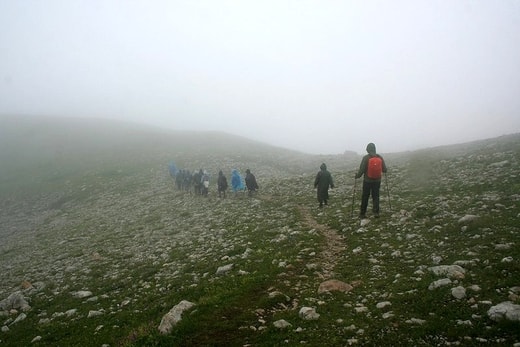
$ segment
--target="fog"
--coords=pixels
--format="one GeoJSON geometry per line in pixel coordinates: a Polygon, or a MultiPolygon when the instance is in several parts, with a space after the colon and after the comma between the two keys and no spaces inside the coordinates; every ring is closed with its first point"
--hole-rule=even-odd
{"type": "Polygon", "coordinates": [[[103,1],[0,1],[0,114],[43,115],[120,119],[174,129],[224,131],[279,146],[311,153],[334,154],[349,150],[363,153],[367,142],[375,142],[380,152],[387,153],[488,138],[520,131],[520,1],[491,1],[103,1]]]}

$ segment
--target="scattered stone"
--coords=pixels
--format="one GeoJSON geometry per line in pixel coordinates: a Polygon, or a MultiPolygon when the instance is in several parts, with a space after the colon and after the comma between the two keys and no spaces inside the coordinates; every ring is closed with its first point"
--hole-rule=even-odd
{"type": "Polygon", "coordinates": [[[329,292],[337,291],[346,293],[351,291],[353,288],[353,286],[349,284],[335,279],[330,279],[332,280],[328,280],[321,283],[318,289],[318,294],[321,294],[329,292]]]}
{"type": "Polygon", "coordinates": [[[66,310],[65,315],[68,317],[70,317],[76,314],[77,313],[77,309],[71,309],[67,311],[66,310]]]}
{"type": "Polygon", "coordinates": [[[464,216],[457,221],[460,223],[469,223],[473,221],[474,221],[480,217],[476,215],[473,215],[469,214],[464,216]]]}
{"type": "Polygon", "coordinates": [[[379,309],[382,309],[388,306],[391,306],[392,305],[391,302],[387,301],[383,301],[385,302],[380,302],[375,306],[379,309]]]}
{"type": "Polygon", "coordinates": [[[393,312],[389,311],[390,312],[385,312],[382,316],[383,319],[387,319],[391,318],[395,316],[393,312]]]}
{"type": "Polygon", "coordinates": [[[491,307],[487,313],[490,319],[495,321],[499,321],[504,319],[512,321],[520,321],[520,305],[514,304],[509,301],[507,301],[491,307]]]}
{"type": "Polygon", "coordinates": [[[36,336],[36,337],[32,339],[31,343],[34,343],[39,341],[43,338],[40,336],[36,336]]]}
{"type": "Polygon", "coordinates": [[[83,290],[81,291],[73,292],[72,295],[73,297],[78,298],[86,298],[91,296],[94,294],[90,291],[83,290]]]}
{"type": "Polygon", "coordinates": [[[14,309],[19,309],[23,311],[27,311],[31,309],[31,308],[23,295],[20,291],[17,291],[9,295],[7,299],[0,301],[0,310],[6,310],[6,311],[14,309]]]}
{"type": "Polygon", "coordinates": [[[504,161],[497,162],[489,164],[488,166],[492,168],[493,167],[501,167],[505,166],[509,164],[509,161],[508,160],[504,160],[504,161]]]}
{"type": "Polygon", "coordinates": [[[411,318],[411,319],[404,321],[409,324],[413,324],[422,325],[426,323],[426,321],[421,319],[415,318],[411,318]]]}
{"type": "Polygon", "coordinates": [[[229,264],[219,267],[218,268],[216,272],[216,275],[223,275],[227,273],[233,269],[234,264],[229,264]]]}
{"type": "Polygon", "coordinates": [[[432,267],[428,268],[428,270],[438,276],[447,276],[450,278],[454,278],[461,279],[465,277],[465,274],[466,270],[460,266],[458,265],[439,265],[432,267]]]}
{"type": "Polygon", "coordinates": [[[368,308],[369,307],[363,306],[358,306],[353,309],[357,312],[355,313],[365,313],[369,311],[368,308]]]}
{"type": "Polygon", "coordinates": [[[473,326],[472,325],[474,324],[469,320],[458,320],[456,321],[457,325],[473,326]]]}
{"type": "Polygon", "coordinates": [[[315,320],[319,319],[320,315],[321,314],[318,314],[314,308],[308,307],[302,307],[299,312],[299,315],[302,319],[307,320],[315,320]]]}
{"type": "Polygon", "coordinates": [[[429,285],[428,289],[431,290],[433,290],[441,287],[444,286],[450,285],[452,282],[449,278],[445,278],[433,282],[429,285]]]}
{"type": "Polygon", "coordinates": [[[361,227],[364,227],[368,225],[369,223],[370,225],[370,220],[365,218],[366,219],[361,219],[360,224],[361,227]]]}
{"type": "Polygon", "coordinates": [[[452,288],[451,292],[452,296],[459,300],[460,300],[466,297],[466,290],[465,288],[461,286],[456,286],[458,287],[452,288]]]}
{"type": "Polygon", "coordinates": [[[283,319],[279,320],[278,320],[273,323],[274,326],[279,329],[284,329],[288,328],[292,326],[292,324],[283,319]]]}
{"type": "Polygon", "coordinates": [[[99,316],[103,315],[103,312],[101,311],[94,310],[90,310],[87,317],[90,318],[99,316]]]}
{"type": "Polygon", "coordinates": [[[9,325],[13,325],[22,321],[26,319],[27,317],[27,315],[26,314],[22,312],[22,314],[21,312],[19,316],[18,314],[18,317],[9,325]]]}
{"type": "Polygon", "coordinates": [[[164,315],[158,328],[158,329],[161,334],[166,334],[170,333],[172,329],[182,318],[183,312],[188,310],[192,308],[195,304],[189,301],[183,300],[178,304],[173,307],[168,313],[164,315]]]}

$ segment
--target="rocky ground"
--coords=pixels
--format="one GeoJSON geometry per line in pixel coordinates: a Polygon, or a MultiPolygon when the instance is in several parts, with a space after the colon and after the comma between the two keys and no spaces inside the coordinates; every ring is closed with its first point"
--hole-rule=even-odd
{"type": "MultiPolygon", "coordinates": [[[[311,172],[285,177],[281,172],[257,171],[261,191],[251,199],[242,193],[219,200],[213,187],[209,199],[177,191],[165,168],[158,167],[136,174],[115,173],[112,177],[85,177],[83,184],[66,184],[59,190],[22,199],[10,198],[1,199],[0,292],[0,345],[38,344],[53,345],[58,341],[88,345],[131,344],[159,329],[159,322],[169,310],[179,320],[189,314],[174,309],[177,304],[201,314],[205,307],[230,300],[224,290],[225,286],[242,286],[255,293],[253,281],[259,281],[256,295],[265,297],[264,301],[251,300],[252,307],[233,308],[238,322],[242,310],[251,315],[238,326],[230,345],[314,344],[323,336],[333,345],[379,345],[385,338],[407,345],[520,345],[520,247],[518,240],[520,211],[519,160],[518,146],[504,150],[497,144],[471,151],[467,155],[431,160],[424,154],[396,166],[389,162],[390,171],[381,188],[383,217],[357,220],[360,182],[354,187],[354,167],[337,172],[330,166],[338,188],[331,192],[331,205],[321,210],[316,205],[311,172]],[[78,335],[71,337],[62,332],[68,329],[78,335]]],[[[213,335],[215,345],[226,345],[213,335]]],[[[174,328],[161,325],[169,334],[174,328]]]]}

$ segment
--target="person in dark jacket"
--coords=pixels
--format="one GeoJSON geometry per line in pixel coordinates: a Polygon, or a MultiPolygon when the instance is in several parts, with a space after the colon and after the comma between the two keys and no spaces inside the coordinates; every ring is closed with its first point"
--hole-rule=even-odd
{"type": "Polygon", "coordinates": [[[259,189],[255,176],[253,175],[249,169],[247,169],[246,172],[245,182],[247,190],[248,190],[248,196],[252,196],[254,191],[255,192],[258,188],[259,189]]]}
{"type": "Polygon", "coordinates": [[[320,170],[317,174],[314,181],[314,188],[317,188],[317,199],[319,203],[319,207],[322,208],[323,204],[328,205],[328,200],[329,196],[328,193],[329,187],[334,189],[334,185],[332,177],[330,173],[327,169],[326,163],[321,163],[320,170]]]}
{"type": "Polygon", "coordinates": [[[386,173],[387,171],[386,165],[383,158],[376,153],[376,147],[374,143],[369,143],[366,148],[368,154],[363,157],[358,171],[355,176],[356,179],[364,175],[361,201],[360,216],[361,219],[365,219],[370,195],[372,195],[372,204],[374,216],[378,219],[380,210],[379,201],[379,196],[382,173],[386,173]],[[368,167],[370,163],[371,167],[368,167]]]}
{"type": "Polygon", "coordinates": [[[227,178],[226,177],[220,169],[218,176],[218,178],[217,182],[219,198],[221,197],[221,194],[223,194],[223,197],[226,198],[226,191],[228,188],[227,178]]]}

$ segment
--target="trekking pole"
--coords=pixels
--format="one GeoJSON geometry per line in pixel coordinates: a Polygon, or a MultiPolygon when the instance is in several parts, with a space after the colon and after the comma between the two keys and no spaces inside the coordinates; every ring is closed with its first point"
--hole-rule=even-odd
{"type": "Polygon", "coordinates": [[[354,215],[354,209],[355,197],[356,185],[357,179],[355,178],[353,190],[352,200],[351,211],[351,217],[355,216],[354,215]]]}
{"type": "Polygon", "coordinates": [[[387,190],[388,199],[389,205],[389,209],[391,213],[392,211],[390,195],[389,187],[388,182],[387,175],[385,172],[384,176],[385,178],[385,182],[387,190]]]}

